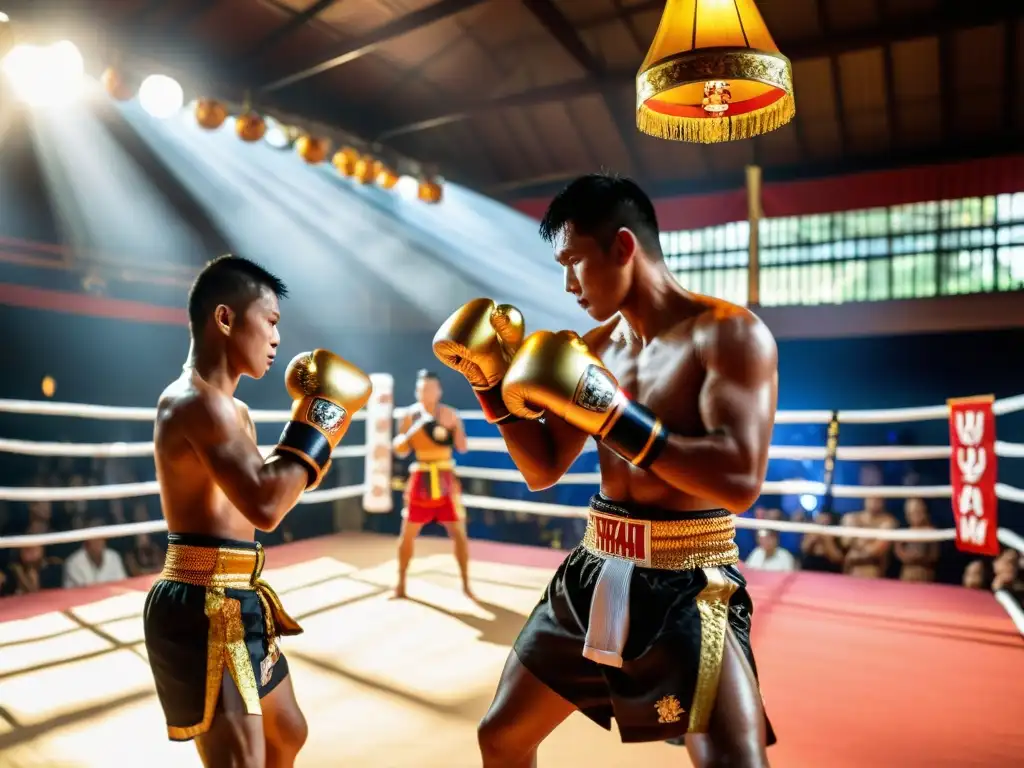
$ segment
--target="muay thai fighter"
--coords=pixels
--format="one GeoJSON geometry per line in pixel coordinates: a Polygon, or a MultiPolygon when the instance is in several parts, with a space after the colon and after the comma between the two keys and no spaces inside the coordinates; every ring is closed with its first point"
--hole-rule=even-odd
{"type": "Polygon", "coordinates": [[[435,355],[467,378],[532,490],[555,485],[592,437],[598,444],[602,486],[591,502],[585,540],[564,560],[518,638],[478,734],[485,768],[535,765],[538,744],[576,709],[606,729],[615,718],[623,742],[684,739],[695,765],[767,766],[766,746],[776,740],[764,712],[750,645],[751,601],[738,569],[732,515],[751,507],[764,480],[777,396],[777,349],[765,325],[747,309],[684,289],[664,262],[655,212],[649,197],[631,180],[592,174],[573,181],[552,201],[540,227],[564,272],[565,288],[600,326],[581,337],[572,332],[537,331],[525,339],[520,313],[482,298],[458,309],[434,336],[435,355]]]}

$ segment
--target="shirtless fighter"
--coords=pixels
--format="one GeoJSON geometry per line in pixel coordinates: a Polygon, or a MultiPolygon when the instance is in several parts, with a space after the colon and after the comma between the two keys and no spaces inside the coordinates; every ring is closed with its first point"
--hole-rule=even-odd
{"type": "Polygon", "coordinates": [[[462,421],[455,410],[441,403],[442,389],[438,375],[423,369],[417,375],[415,394],[416,402],[406,412],[393,443],[394,450],[401,459],[413,452],[415,456],[405,493],[405,504],[398,548],[399,575],[395,596],[403,599],[406,595],[406,575],[414,550],[415,540],[425,524],[435,521],[444,526],[452,540],[465,594],[472,597],[468,576],[469,552],[464,510],[461,503],[461,488],[452,457],[452,449],[463,454],[467,449],[467,441],[462,421]]]}
{"type": "Polygon", "coordinates": [[[653,204],[633,181],[601,175],[578,178],[553,200],[540,227],[565,271],[565,288],[600,325],[582,338],[571,332],[537,331],[517,345],[523,327],[509,329],[509,310],[478,299],[460,308],[439,330],[433,343],[438,357],[467,377],[531,489],[551,487],[568,470],[591,436],[598,442],[602,487],[592,500],[584,541],[564,560],[516,642],[478,735],[485,768],[536,765],[536,746],[575,709],[607,729],[615,717],[623,742],[684,739],[694,765],[767,766],[766,746],[776,741],[763,709],[750,644],[751,601],[738,570],[732,515],[753,505],[765,476],[777,395],[777,350],[769,330],[747,309],[682,289],[664,263],[653,204]]]}
{"type": "Polygon", "coordinates": [[[155,430],[155,459],[163,512],[169,528],[168,547],[163,573],[150,590],[144,610],[145,643],[171,740],[194,740],[206,768],[233,766],[280,768],[291,766],[308,733],[278,643],[279,636],[302,632],[261,576],[265,552],[254,539],[254,529],[273,531],[307,488],[316,487],[330,465],[330,454],[349,428],[351,417],[369,398],[372,384],[363,372],[324,349],[295,356],[286,370],[286,388],[294,402],[291,416],[271,457],[264,459],[257,447],[255,427],[244,404],[233,397],[241,376],[261,378],[271,366],[279,341],[279,298],[287,294],[281,281],[248,260],[228,255],[209,263],[196,279],[189,296],[190,352],[181,376],[167,387],[159,399],[155,430]]]}

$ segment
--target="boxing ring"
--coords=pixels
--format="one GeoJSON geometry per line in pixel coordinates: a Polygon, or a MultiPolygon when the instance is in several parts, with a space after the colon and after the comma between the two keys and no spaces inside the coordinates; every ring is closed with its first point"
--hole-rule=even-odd
{"type": "MultiPolygon", "coordinates": [[[[983,590],[812,573],[744,570],[755,605],[753,640],[766,705],[780,740],[769,752],[774,767],[1019,765],[1024,759],[1024,616],[1012,599],[983,590]]],[[[310,736],[299,766],[446,767],[479,766],[474,727],[488,706],[509,647],[564,551],[480,541],[471,542],[471,578],[478,602],[464,598],[447,540],[421,537],[409,574],[409,600],[390,599],[397,571],[394,537],[355,532],[310,539],[269,548],[265,574],[306,633],[283,640],[299,701],[310,723],[310,736]]],[[[0,599],[0,766],[104,766],[143,762],[150,768],[200,765],[192,746],[169,743],[146,660],[140,612],[154,574],[86,588],[53,590],[0,599]]],[[[390,377],[375,376],[375,400],[357,417],[364,423],[364,440],[354,428],[333,458],[364,463],[364,482],[306,493],[302,504],[360,499],[367,514],[392,514],[390,435],[401,410],[392,410],[390,377]]],[[[628,746],[575,714],[540,748],[541,765],[590,767],[688,765],[685,750],[662,743],[628,746]]],[[[943,541],[955,538],[956,530],[862,529],[739,517],[737,527],[901,541],[943,541]]],[[[152,443],[58,443],[0,439],[0,452],[45,457],[143,457],[152,455],[152,443]]],[[[73,501],[130,498],[158,494],[155,481],[128,484],[61,488],[0,488],[0,501],[73,501]]],[[[0,412],[85,419],[152,421],[155,410],[0,399],[0,412]]],[[[0,537],[0,548],[55,544],[165,531],[162,520],[31,535],[0,537]]],[[[507,453],[496,429],[475,423],[466,462],[457,472],[466,481],[523,482],[517,470],[472,466],[473,455],[507,453]]],[[[571,518],[586,515],[576,506],[465,493],[466,508],[571,518]]],[[[908,460],[950,457],[951,446],[839,447],[836,460],[908,460]]],[[[949,498],[951,486],[832,486],[835,498],[949,498]]],[[[947,405],[928,408],[838,412],[844,424],[948,419],[947,405]]],[[[824,494],[822,482],[766,482],[765,495],[824,494]]],[[[779,411],[777,424],[827,424],[836,415],[828,411],[779,411]]],[[[822,460],[825,447],[772,445],[772,459],[822,460]]],[[[1024,410],[1024,395],[994,402],[996,416],[1024,410]]],[[[998,442],[995,451],[1002,459],[1024,458],[1024,445],[998,442]]],[[[572,471],[562,483],[594,487],[598,474],[572,471]]],[[[285,422],[288,411],[252,411],[256,423],[285,422]]],[[[1024,504],[1024,490],[997,484],[999,499],[1024,504]]],[[[1001,528],[999,541],[1024,553],[1024,539],[1001,528]]],[[[466,423],[479,422],[481,412],[464,411],[466,423]]]]}

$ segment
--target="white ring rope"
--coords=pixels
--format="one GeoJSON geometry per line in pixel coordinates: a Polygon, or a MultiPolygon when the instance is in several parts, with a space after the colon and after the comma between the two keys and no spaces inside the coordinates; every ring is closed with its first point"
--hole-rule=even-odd
{"type": "MultiPolygon", "coordinates": [[[[152,456],[154,452],[153,441],[139,442],[92,443],[44,442],[0,438],[0,453],[8,453],[37,456],[62,457],[128,458],[135,457],[152,456]]],[[[366,445],[357,444],[349,446],[340,446],[331,453],[331,458],[366,456],[366,445]]],[[[258,446],[265,457],[274,449],[274,445],[258,446]]]]}
{"type": "Polygon", "coordinates": [[[993,594],[995,598],[1008,614],[1020,633],[1024,636],[1024,609],[1008,590],[1000,589],[993,594]]]}
{"type": "MultiPolygon", "coordinates": [[[[153,422],[156,417],[156,408],[128,407],[93,405],[88,404],[6,399],[0,399],[0,412],[23,414],[73,417],[104,420],[145,421],[153,422]]],[[[291,419],[291,412],[287,410],[250,410],[249,414],[255,423],[282,423],[291,419]]],[[[352,416],[353,420],[365,420],[365,413],[361,411],[352,416]]]]}
{"type": "MultiPolygon", "coordinates": [[[[84,529],[0,537],[0,549],[50,545],[64,543],[69,543],[100,538],[112,538],[158,532],[167,530],[166,520],[160,520],[100,526],[84,529]]],[[[320,503],[361,496],[365,490],[365,485],[353,485],[324,490],[312,491],[304,494],[299,500],[300,504],[320,503]]]]}
{"type": "MultiPolygon", "coordinates": [[[[819,534],[850,538],[857,538],[894,541],[943,541],[955,539],[955,529],[881,529],[850,527],[839,525],[826,526],[813,523],[801,523],[741,517],[734,517],[736,528],[775,530],[784,533],[819,534]]],[[[30,546],[42,546],[101,538],[110,538],[163,531],[167,528],[164,520],[158,520],[56,532],[0,537],[0,549],[30,546]]],[[[588,516],[588,508],[584,507],[481,496],[463,495],[462,502],[466,507],[524,513],[549,517],[583,519],[588,516]]],[[[299,503],[315,503],[359,496],[363,493],[364,486],[356,485],[304,494],[299,503]]],[[[1012,531],[1000,527],[997,538],[1004,544],[1024,553],[1024,539],[1012,531]]]]}
{"type": "MultiPolygon", "coordinates": [[[[155,495],[160,492],[157,481],[110,485],[55,488],[0,488],[0,500],[23,501],[97,500],[155,495]]],[[[42,456],[77,456],[130,457],[153,455],[153,442],[94,444],[25,441],[0,438],[0,452],[42,456]]],[[[105,419],[152,421],[157,409],[0,399],[0,412],[105,419]]],[[[736,518],[738,527],[894,540],[943,540],[955,538],[955,531],[889,531],[818,526],[814,524],[736,518]]],[[[120,536],[166,529],[163,520],[26,536],[0,537],[0,548],[120,536]]],[[[838,460],[901,460],[949,458],[950,446],[867,446],[838,448],[838,460]]],[[[839,411],[837,416],[842,423],[878,423],[918,421],[948,418],[948,405],[915,408],[839,411]]],[[[530,513],[554,517],[585,517],[587,509],[548,503],[465,495],[462,502],[468,507],[530,513]]],[[[837,486],[830,488],[836,498],[949,498],[951,486],[837,486]]],[[[762,492],[769,495],[825,494],[823,482],[792,480],[763,483],[762,492]]],[[[831,411],[778,411],[776,424],[828,424],[832,418],[831,411]]],[[[359,496],[366,490],[365,484],[306,493],[299,503],[318,503],[359,496]]],[[[458,467],[460,477],[523,482],[524,478],[518,470],[458,467]]],[[[824,459],[826,449],[807,446],[771,446],[770,458],[824,459]]],[[[504,441],[500,438],[469,438],[469,450],[507,453],[504,441]]],[[[1024,410],[1024,394],[995,401],[992,408],[996,416],[1024,410]]],[[[250,411],[253,422],[283,422],[291,417],[290,411],[250,411]]],[[[1000,499],[1024,503],[1024,490],[997,483],[996,492],[1000,499]]],[[[569,473],[560,482],[567,484],[598,484],[600,473],[569,473]]],[[[1024,457],[1024,444],[999,442],[996,446],[997,456],[1024,457]]],[[[367,445],[337,447],[332,457],[366,456],[367,445]]],[[[1005,529],[999,529],[1000,541],[1009,536],[1014,547],[1024,552],[1024,539],[1005,529]]],[[[482,411],[459,411],[463,419],[482,419],[482,411]]],[[[394,409],[395,418],[401,418],[408,409],[394,409]]],[[[365,413],[359,411],[352,419],[366,419],[365,413]]],[[[265,455],[273,446],[260,446],[265,455]]],[[[594,442],[588,442],[588,449],[595,450],[594,442]]]]}
{"type": "MultiPolygon", "coordinates": [[[[63,442],[45,442],[0,438],[0,453],[54,457],[122,458],[152,456],[154,448],[152,442],[79,443],[63,442]]],[[[949,459],[951,452],[950,446],[852,446],[838,448],[837,459],[847,461],[902,461],[940,459],[949,459]]],[[[826,452],[825,447],[772,445],[769,450],[769,458],[795,460],[824,460],[826,452]]],[[[507,453],[504,439],[498,438],[468,438],[469,451],[507,453]]],[[[1024,444],[995,441],[995,455],[1006,458],[1024,458],[1024,444]]],[[[340,446],[332,454],[332,458],[366,456],[365,445],[340,446]]],[[[585,452],[596,451],[596,443],[587,441],[585,452]]],[[[274,445],[259,446],[264,455],[268,455],[274,445]]]]}
{"type": "MultiPolygon", "coordinates": [[[[154,421],[156,414],[156,408],[124,407],[9,399],[0,399],[0,412],[88,418],[105,420],[154,421]]],[[[947,419],[949,412],[947,404],[935,406],[865,410],[842,410],[837,413],[839,421],[846,424],[891,423],[947,419]]],[[[826,410],[783,411],[776,412],[776,424],[829,424],[833,412],[826,410]]],[[[996,400],[993,404],[993,413],[997,416],[1024,410],[1024,394],[996,400]]],[[[279,423],[287,421],[292,415],[286,410],[253,410],[250,414],[254,422],[279,423]]],[[[483,419],[483,412],[478,410],[459,411],[463,419],[483,419]]],[[[407,409],[397,407],[393,413],[399,418],[404,415],[407,409]]],[[[360,412],[352,416],[354,420],[364,419],[366,413],[360,412]]]]}

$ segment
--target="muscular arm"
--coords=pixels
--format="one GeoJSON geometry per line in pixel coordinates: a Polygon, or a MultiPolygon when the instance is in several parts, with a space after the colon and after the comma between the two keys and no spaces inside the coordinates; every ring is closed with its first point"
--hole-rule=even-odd
{"type": "Polygon", "coordinates": [[[405,459],[411,452],[409,439],[410,437],[407,433],[413,422],[413,417],[408,410],[400,423],[398,434],[393,441],[393,448],[397,457],[405,459]]]}
{"type": "Polygon", "coordinates": [[[468,452],[468,441],[463,422],[457,411],[451,408],[451,412],[454,425],[453,432],[453,447],[456,452],[462,454],[468,452]]]}
{"type": "Polygon", "coordinates": [[[775,342],[767,328],[751,314],[738,313],[728,318],[709,318],[698,326],[697,341],[706,367],[706,377],[700,395],[700,412],[708,435],[693,438],[671,433],[660,455],[650,468],[656,476],[685,493],[711,500],[736,514],[750,507],[758,497],[765,476],[777,397],[777,352],[775,342]]]}
{"type": "Polygon", "coordinates": [[[286,457],[273,456],[265,461],[255,442],[240,422],[236,406],[231,399],[211,393],[203,393],[182,407],[181,416],[189,442],[220,488],[235,507],[259,530],[273,531],[301,496],[309,480],[309,472],[305,465],[286,457]]]}
{"type": "MultiPolygon", "coordinates": [[[[893,545],[893,541],[878,539],[880,540],[869,540],[865,549],[865,553],[869,558],[874,559],[884,557],[891,549],[893,545]]],[[[884,530],[892,530],[897,528],[898,524],[895,518],[888,517],[882,520],[878,528],[884,530]]]]}
{"type": "Polygon", "coordinates": [[[530,491],[538,491],[554,485],[570,468],[583,449],[589,435],[550,413],[541,420],[531,421],[515,421],[509,424],[499,425],[499,429],[514,463],[523,475],[530,491]]]}

